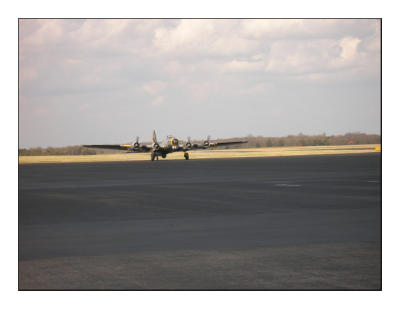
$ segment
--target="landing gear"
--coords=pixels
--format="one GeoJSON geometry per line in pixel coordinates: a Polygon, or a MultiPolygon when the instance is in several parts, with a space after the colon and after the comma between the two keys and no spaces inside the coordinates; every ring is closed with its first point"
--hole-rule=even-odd
{"type": "Polygon", "coordinates": [[[184,158],[187,160],[189,160],[189,153],[185,152],[184,154],[184,158]]]}
{"type": "Polygon", "coordinates": [[[164,153],[162,154],[162,158],[164,158],[165,159],[167,155],[164,153]]]}
{"type": "MultiPolygon", "coordinates": [[[[159,160],[159,156],[155,153],[153,151],[151,154],[151,161],[152,161],[156,160],[154,159],[159,160]]],[[[167,155],[162,154],[163,157],[167,155]]]]}

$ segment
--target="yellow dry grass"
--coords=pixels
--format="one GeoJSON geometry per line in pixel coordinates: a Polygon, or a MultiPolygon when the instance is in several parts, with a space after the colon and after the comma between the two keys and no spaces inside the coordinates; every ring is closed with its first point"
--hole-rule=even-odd
{"type": "MultiPolygon", "coordinates": [[[[220,149],[206,150],[190,151],[190,159],[203,159],[226,158],[261,157],[292,156],[318,155],[339,154],[349,154],[360,153],[381,152],[381,146],[377,144],[370,144],[366,145],[351,145],[329,146],[309,146],[287,147],[248,148],[244,149],[220,149]]],[[[19,156],[19,164],[52,163],[68,163],[91,162],[105,162],[128,161],[137,161],[150,160],[150,154],[140,153],[123,153],[119,154],[84,155],[68,156],[19,156]]],[[[167,159],[159,159],[161,160],[183,160],[183,152],[168,154],[167,159]]]]}

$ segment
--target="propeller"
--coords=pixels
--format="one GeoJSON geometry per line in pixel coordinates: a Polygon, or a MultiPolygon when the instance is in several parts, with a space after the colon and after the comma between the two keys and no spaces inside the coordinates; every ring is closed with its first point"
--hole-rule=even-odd
{"type": "Polygon", "coordinates": [[[136,151],[140,146],[139,139],[138,135],[136,138],[136,142],[131,141],[133,142],[131,142],[131,146],[128,148],[128,152],[132,152],[135,148],[136,151]]]}
{"type": "Polygon", "coordinates": [[[208,135],[207,138],[203,143],[203,144],[205,147],[209,147],[210,145],[210,135],[208,135]]]}
{"type": "Polygon", "coordinates": [[[160,147],[157,141],[155,130],[153,130],[152,141],[153,150],[158,150],[160,147]]]}
{"type": "Polygon", "coordinates": [[[186,142],[185,146],[187,149],[191,149],[192,147],[191,139],[189,135],[187,138],[187,142],[186,142]]]}
{"type": "Polygon", "coordinates": [[[139,140],[139,136],[136,137],[136,141],[137,142],[133,143],[133,148],[139,148],[140,145],[139,140]]]}

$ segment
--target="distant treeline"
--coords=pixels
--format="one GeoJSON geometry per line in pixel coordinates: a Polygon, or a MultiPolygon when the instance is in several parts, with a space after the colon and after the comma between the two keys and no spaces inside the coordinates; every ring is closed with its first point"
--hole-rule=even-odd
{"type": "MultiPolygon", "coordinates": [[[[295,146],[311,146],[334,145],[361,144],[381,144],[381,139],[380,135],[359,133],[348,133],[344,135],[336,135],[328,136],[324,134],[318,135],[305,135],[301,133],[297,135],[291,135],[284,137],[265,137],[257,136],[257,137],[250,135],[245,138],[249,142],[241,146],[241,148],[246,147],[250,148],[257,147],[272,147],[295,146]]],[[[238,137],[232,140],[240,140],[238,137]]]]}
{"type": "MultiPolygon", "coordinates": [[[[348,133],[344,135],[338,135],[328,136],[324,134],[318,135],[305,135],[301,133],[297,135],[291,135],[284,137],[266,137],[249,135],[243,138],[233,138],[228,140],[230,141],[245,140],[249,143],[225,147],[225,149],[234,148],[274,147],[293,146],[316,146],[327,145],[370,144],[381,144],[381,139],[380,135],[359,133],[348,133]]],[[[116,150],[91,149],[80,146],[69,146],[65,147],[56,147],[41,148],[41,147],[26,149],[19,149],[19,156],[33,156],[56,155],[91,155],[109,153],[120,153],[120,151],[116,150]]],[[[219,139],[215,141],[229,141],[226,139],[219,139]]],[[[193,141],[193,143],[202,143],[202,141],[193,141]]],[[[146,142],[143,144],[151,144],[146,142]]]]}
{"type": "Polygon", "coordinates": [[[40,147],[25,149],[19,149],[19,155],[22,156],[34,156],[57,155],[94,155],[98,152],[96,150],[83,147],[84,146],[68,146],[66,147],[50,147],[44,148],[40,147]]]}

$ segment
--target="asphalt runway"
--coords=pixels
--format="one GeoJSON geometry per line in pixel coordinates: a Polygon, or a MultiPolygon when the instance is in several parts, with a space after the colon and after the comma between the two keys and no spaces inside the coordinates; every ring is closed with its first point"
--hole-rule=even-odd
{"type": "Polygon", "coordinates": [[[261,158],[131,162],[19,165],[19,290],[50,289],[57,290],[104,289],[118,290],[165,289],[189,290],[194,289],[327,290],[381,290],[381,154],[375,154],[261,158]]]}

